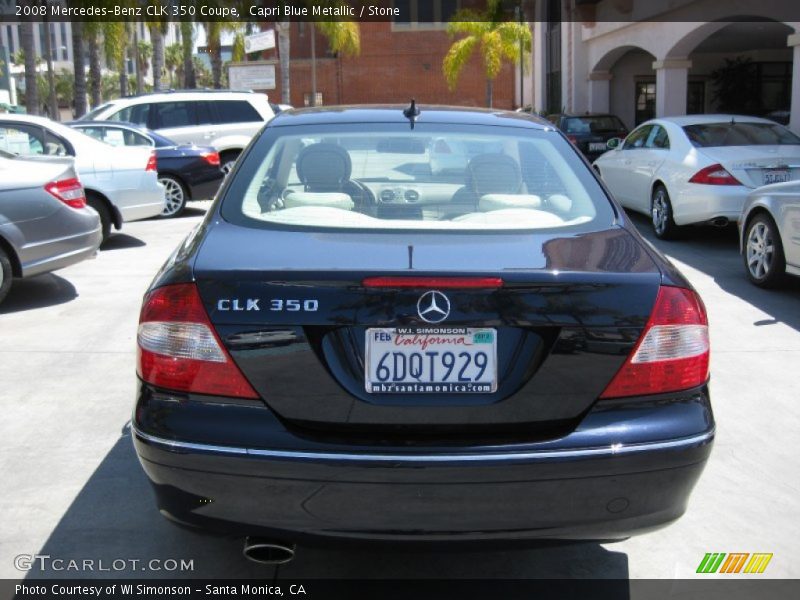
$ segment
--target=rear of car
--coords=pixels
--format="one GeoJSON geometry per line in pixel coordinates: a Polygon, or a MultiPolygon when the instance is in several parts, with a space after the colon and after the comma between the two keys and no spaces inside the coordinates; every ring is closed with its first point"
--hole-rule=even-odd
{"type": "Polygon", "coordinates": [[[683,278],[641,239],[561,135],[537,120],[491,112],[423,108],[419,117],[405,117],[400,107],[300,111],[271,121],[251,146],[204,221],[165,264],[144,299],[138,336],[138,393],[133,421],[135,446],[164,515],[182,524],[243,535],[437,541],[529,538],[616,539],[664,525],[681,515],[709,454],[715,429],[707,388],[709,352],[705,308],[683,278]],[[472,149],[459,180],[430,168],[435,141],[472,149]]]}
{"type": "Polygon", "coordinates": [[[85,193],[70,158],[43,158],[25,159],[0,151],[0,263],[0,302],[8,291],[12,277],[23,278],[57,270],[94,256],[101,241],[100,221],[96,212],[87,207],[85,193]]]}
{"type": "Polygon", "coordinates": [[[608,150],[607,143],[611,138],[623,138],[628,134],[628,130],[617,116],[609,114],[589,114],[585,115],[556,115],[553,121],[564,132],[567,137],[584,155],[591,163],[608,150]]]}

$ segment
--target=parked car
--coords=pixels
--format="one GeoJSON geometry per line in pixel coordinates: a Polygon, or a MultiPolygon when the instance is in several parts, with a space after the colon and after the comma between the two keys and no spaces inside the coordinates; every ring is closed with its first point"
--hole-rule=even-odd
{"type": "Polygon", "coordinates": [[[26,278],[56,270],[94,256],[101,242],[101,223],[96,212],[87,207],[85,194],[73,165],[73,159],[49,157],[26,159],[0,150],[0,304],[7,295],[11,287],[13,278],[26,278]]]}
{"type": "Polygon", "coordinates": [[[86,192],[87,202],[100,216],[104,241],[109,237],[112,225],[119,231],[123,222],[144,219],[159,215],[163,209],[165,201],[163,187],[158,183],[155,152],[149,148],[113,148],[76,130],[43,117],[24,115],[1,115],[0,120],[0,149],[23,156],[71,156],[75,158],[75,166],[86,192]]]}
{"type": "Polygon", "coordinates": [[[682,225],[707,224],[722,226],[737,222],[749,191],[762,185],[800,178],[800,138],[781,125],[765,119],[732,115],[693,115],[650,120],[637,128],[623,141],[615,139],[608,142],[614,149],[593,162],[606,184],[620,203],[626,208],[650,215],[655,233],[660,239],[674,238],[682,225]]]}
{"type": "Polygon", "coordinates": [[[624,138],[628,133],[627,128],[617,116],[612,114],[589,114],[583,115],[561,114],[547,115],[547,120],[551,122],[562,131],[573,144],[586,156],[589,161],[593,161],[608,150],[607,141],[619,137],[624,138]]]}
{"type": "Polygon", "coordinates": [[[275,114],[286,111],[286,110],[290,110],[294,108],[291,104],[282,104],[274,103],[270,102],[270,106],[275,114]]]}
{"type": "Polygon", "coordinates": [[[237,157],[267,120],[275,116],[266,94],[252,92],[219,90],[175,91],[147,94],[113,100],[89,112],[81,120],[107,120],[127,122],[145,127],[179,143],[188,143],[200,146],[213,146],[220,154],[223,170],[226,174],[232,169],[237,157]]]}
{"type": "Polygon", "coordinates": [[[206,218],[163,267],[144,297],[138,334],[138,386],[132,428],[137,455],[152,483],[161,513],[178,523],[249,537],[244,552],[254,560],[287,560],[298,538],[374,540],[618,539],[665,525],[680,516],[709,455],[715,428],[707,387],[709,352],[706,309],[687,281],[638,232],[562,134],[540,119],[500,111],[413,107],[334,107],[276,115],[254,140],[206,218]],[[425,144],[434,137],[487,150],[472,157],[461,183],[433,174],[425,144]],[[384,198],[382,191],[398,187],[416,192],[384,198]]]}
{"type": "Polygon", "coordinates": [[[800,181],[792,181],[760,187],[749,194],[739,221],[740,249],[743,258],[746,273],[751,282],[760,287],[774,287],[782,283],[786,274],[800,276],[800,246],[797,242],[800,237],[800,181]]]}
{"type": "Polygon", "coordinates": [[[165,203],[161,216],[167,218],[179,216],[185,207],[188,200],[204,200],[213,198],[225,176],[221,169],[219,153],[212,147],[189,144],[179,144],[155,132],[130,124],[105,121],[73,121],[69,126],[113,146],[141,146],[155,148],[159,182],[164,187],[165,203]]]}

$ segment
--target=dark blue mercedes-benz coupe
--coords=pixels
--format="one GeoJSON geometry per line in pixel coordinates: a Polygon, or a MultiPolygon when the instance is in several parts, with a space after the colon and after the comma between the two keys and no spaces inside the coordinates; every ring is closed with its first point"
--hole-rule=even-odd
{"type": "Polygon", "coordinates": [[[683,276],[640,235],[573,145],[550,123],[522,113],[412,105],[335,107],[283,112],[270,121],[244,152],[204,220],[162,267],[144,298],[138,333],[138,393],[133,424],[136,451],[153,485],[161,513],[180,524],[249,537],[246,553],[259,560],[288,559],[294,542],[324,538],[415,541],[549,539],[619,539],[665,525],[680,516],[711,452],[715,428],[708,392],[709,343],[704,304],[683,276]],[[470,150],[459,176],[431,169],[430,142],[436,138],[470,150]]]}

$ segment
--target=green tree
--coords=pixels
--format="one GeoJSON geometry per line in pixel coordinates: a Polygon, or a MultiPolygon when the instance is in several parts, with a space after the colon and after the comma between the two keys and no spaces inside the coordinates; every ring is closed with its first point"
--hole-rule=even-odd
{"type": "Polygon", "coordinates": [[[521,51],[530,51],[532,35],[527,25],[503,19],[501,0],[487,0],[486,10],[462,9],[457,11],[447,26],[447,31],[451,38],[463,36],[452,44],[443,61],[443,74],[451,91],[455,88],[462,72],[472,57],[475,50],[479,49],[487,82],[486,89],[486,103],[489,108],[493,103],[493,83],[506,60],[517,64],[522,60],[521,51]]]}
{"type": "Polygon", "coordinates": [[[29,114],[38,115],[40,111],[39,102],[39,97],[37,83],[37,70],[38,68],[34,42],[33,23],[29,20],[25,20],[21,22],[19,30],[22,56],[22,62],[24,66],[25,92],[25,100],[26,110],[29,114]]]}
{"type": "Polygon", "coordinates": [[[150,61],[153,55],[153,47],[151,43],[147,41],[138,41],[137,48],[136,64],[138,69],[136,83],[137,81],[137,93],[142,93],[144,90],[144,78],[150,64],[150,61]]]}
{"type": "Polygon", "coordinates": [[[102,23],[103,41],[103,47],[108,67],[112,66],[117,70],[119,79],[119,95],[123,97],[128,95],[129,84],[126,67],[128,31],[124,22],[116,21],[102,23]]]}
{"type": "Polygon", "coordinates": [[[176,71],[180,68],[182,68],[182,49],[181,45],[176,43],[170,45],[165,48],[164,57],[164,65],[169,76],[170,88],[175,88],[175,79],[176,71]]]}
{"type": "Polygon", "coordinates": [[[84,25],[84,30],[83,32],[88,51],[89,67],[89,88],[90,103],[92,108],[98,107],[102,100],[102,76],[101,63],[100,40],[103,31],[103,27],[99,21],[87,21],[84,25]]]}
{"type": "Polygon", "coordinates": [[[330,50],[335,53],[350,56],[357,56],[361,51],[359,26],[356,22],[330,20],[315,23],[311,23],[311,49],[312,71],[312,91],[310,101],[311,106],[315,106],[317,93],[316,76],[315,26],[327,40],[330,50]]]}
{"type": "Polygon", "coordinates": [[[80,21],[73,21],[72,26],[73,73],[74,83],[74,105],[73,109],[75,119],[83,116],[87,111],[87,88],[86,69],[84,51],[84,23],[80,21]]]}
{"type": "Polygon", "coordinates": [[[194,68],[194,25],[192,21],[185,20],[180,23],[183,70],[183,86],[187,89],[194,89],[196,86],[196,76],[194,68]]]}

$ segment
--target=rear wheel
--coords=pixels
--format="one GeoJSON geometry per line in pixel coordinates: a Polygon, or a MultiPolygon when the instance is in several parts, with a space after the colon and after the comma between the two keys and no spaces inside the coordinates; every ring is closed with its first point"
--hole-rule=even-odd
{"type": "Polygon", "coordinates": [[[780,236],[776,225],[769,215],[762,213],[753,218],[749,223],[746,230],[743,257],[747,275],[751,282],[758,286],[767,288],[776,286],[783,282],[786,264],[780,236]]]}
{"type": "Polygon", "coordinates": [[[655,235],[660,239],[667,240],[676,238],[679,232],[679,228],[675,223],[673,219],[673,211],[669,195],[665,187],[659,185],[654,189],[651,201],[651,221],[655,235]]]}
{"type": "Polygon", "coordinates": [[[188,194],[183,184],[177,179],[169,175],[159,176],[159,182],[164,186],[165,204],[160,216],[163,218],[170,218],[179,216],[184,211],[188,197],[188,194]]]}
{"type": "Polygon", "coordinates": [[[226,177],[233,168],[240,153],[239,151],[227,151],[220,154],[221,169],[226,177]]]}
{"type": "Polygon", "coordinates": [[[102,233],[102,242],[106,241],[110,235],[111,229],[111,215],[108,207],[102,199],[92,194],[87,194],[87,204],[97,212],[100,218],[102,233]]]}
{"type": "Polygon", "coordinates": [[[10,259],[1,246],[0,249],[0,304],[7,295],[11,287],[13,274],[10,259]]]}

